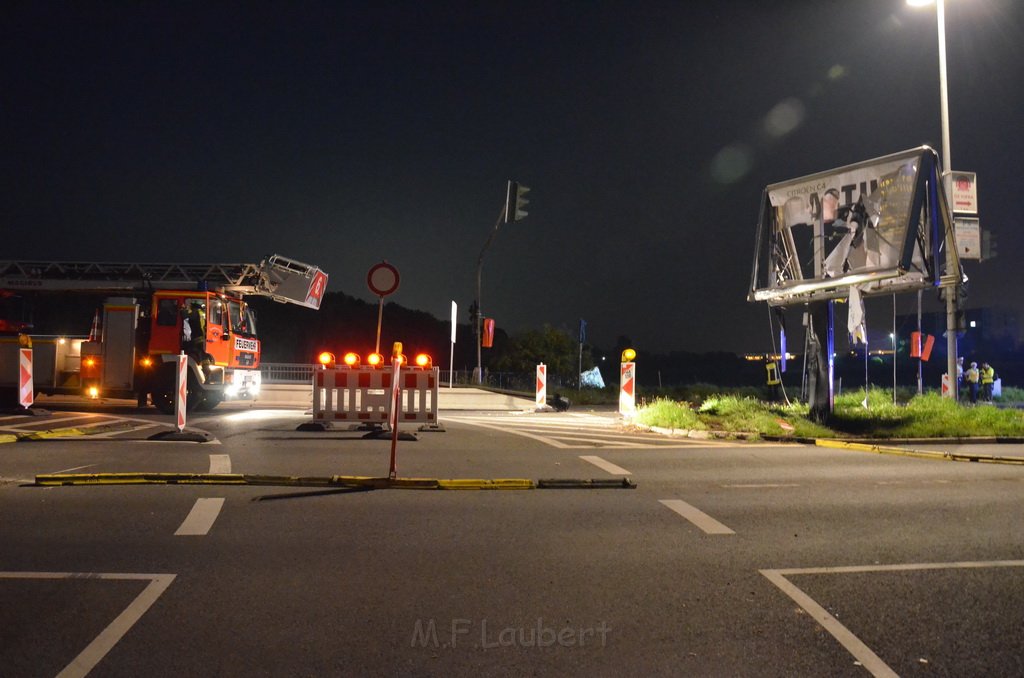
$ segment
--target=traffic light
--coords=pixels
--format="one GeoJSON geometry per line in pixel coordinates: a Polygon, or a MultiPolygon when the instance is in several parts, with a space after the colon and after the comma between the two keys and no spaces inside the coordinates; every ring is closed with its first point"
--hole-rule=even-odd
{"type": "Polygon", "coordinates": [[[469,315],[471,326],[475,328],[477,325],[479,318],[479,306],[475,300],[469,307],[469,315]]]}
{"type": "Polygon", "coordinates": [[[521,220],[529,214],[523,209],[529,202],[524,195],[531,189],[513,181],[509,181],[507,189],[505,212],[505,222],[506,224],[521,220]]]}
{"type": "Polygon", "coordinates": [[[982,261],[991,259],[997,257],[997,244],[996,235],[990,230],[986,229],[982,229],[981,238],[981,250],[982,248],[981,257],[982,261]]]}

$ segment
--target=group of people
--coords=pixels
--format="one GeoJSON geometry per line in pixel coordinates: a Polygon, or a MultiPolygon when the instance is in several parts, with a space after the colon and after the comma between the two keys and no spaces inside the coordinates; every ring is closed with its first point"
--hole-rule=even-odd
{"type": "Polygon", "coordinates": [[[966,385],[971,404],[978,403],[979,397],[986,402],[992,402],[993,396],[993,385],[998,377],[993,367],[986,362],[982,362],[980,368],[977,362],[971,362],[968,369],[963,370],[963,357],[960,357],[958,363],[958,380],[961,385],[966,385]]]}

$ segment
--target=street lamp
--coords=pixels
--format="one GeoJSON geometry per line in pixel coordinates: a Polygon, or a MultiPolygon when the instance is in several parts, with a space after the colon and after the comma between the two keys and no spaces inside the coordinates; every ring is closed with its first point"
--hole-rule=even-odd
{"type": "MultiPolygon", "coordinates": [[[[939,57],[940,83],[940,105],[943,173],[943,186],[948,200],[951,195],[951,160],[949,122],[944,0],[906,0],[907,4],[914,7],[926,6],[934,3],[936,7],[939,57]]],[[[956,245],[951,226],[945,229],[945,242],[947,265],[946,275],[953,278],[946,292],[947,373],[949,381],[949,388],[947,395],[955,400],[958,396],[955,381],[957,362],[957,340],[956,333],[957,299],[961,276],[955,251],[956,245]]]]}

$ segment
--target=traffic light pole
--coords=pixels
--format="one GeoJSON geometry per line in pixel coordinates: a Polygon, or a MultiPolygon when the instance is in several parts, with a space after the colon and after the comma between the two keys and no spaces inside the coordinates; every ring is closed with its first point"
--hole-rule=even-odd
{"type": "Polygon", "coordinates": [[[498,218],[478,257],[476,276],[476,300],[475,300],[477,316],[474,323],[474,332],[477,356],[476,383],[482,384],[482,360],[481,327],[483,316],[481,303],[482,271],[484,255],[496,236],[501,224],[505,221],[506,209],[504,205],[498,218]]]}

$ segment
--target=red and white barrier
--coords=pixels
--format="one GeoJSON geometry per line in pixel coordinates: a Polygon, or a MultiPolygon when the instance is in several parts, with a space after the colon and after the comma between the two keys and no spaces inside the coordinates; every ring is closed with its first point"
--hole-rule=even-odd
{"type": "Polygon", "coordinates": [[[19,349],[19,405],[23,408],[27,409],[31,407],[34,401],[34,394],[33,371],[32,365],[33,359],[33,349],[19,349]]]}
{"type": "Polygon", "coordinates": [[[635,396],[635,362],[621,362],[620,381],[619,412],[621,415],[630,417],[635,415],[636,411],[635,396]]]}
{"type": "MultiPolygon", "coordinates": [[[[393,375],[391,371],[368,367],[351,368],[341,366],[315,371],[313,379],[313,423],[349,422],[388,425],[392,408],[393,375]]],[[[403,367],[397,385],[401,387],[398,401],[400,405],[399,423],[437,424],[439,368],[403,367]]]]}
{"type": "Polygon", "coordinates": [[[546,365],[542,363],[537,365],[536,372],[536,406],[538,409],[546,407],[546,365]]]}

